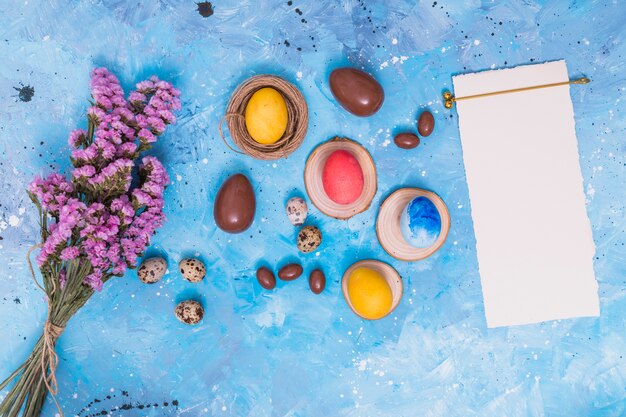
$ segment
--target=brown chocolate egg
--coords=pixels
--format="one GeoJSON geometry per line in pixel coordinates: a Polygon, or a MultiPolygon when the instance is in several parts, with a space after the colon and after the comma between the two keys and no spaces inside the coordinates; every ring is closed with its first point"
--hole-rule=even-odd
{"type": "Polygon", "coordinates": [[[435,123],[433,115],[430,111],[426,110],[420,114],[417,124],[419,134],[425,137],[429,136],[434,129],[434,125],[435,123]]]}
{"type": "Polygon", "coordinates": [[[353,68],[340,68],[332,71],[329,78],[329,82],[332,93],[341,106],[351,113],[357,116],[364,117],[370,116],[377,112],[383,104],[384,98],[384,92],[380,84],[370,75],[360,70],[353,68]]]}
{"type": "Polygon", "coordinates": [[[418,136],[412,133],[404,132],[406,133],[401,133],[395,136],[394,142],[399,148],[406,149],[410,149],[414,148],[418,146],[420,142],[420,140],[418,136]]]}
{"type": "Polygon", "coordinates": [[[230,233],[240,233],[249,228],[254,219],[256,207],[256,203],[254,191],[250,182],[246,176],[242,174],[235,174],[228,178],[223,184],[219,190],[214,205],[214,218],[218,227],[224,231],[230,233]]]}
{"type": "Polygon", "coordinates": [[[276,285],[276,279],[273,273],[268,268],[264,267],[260,267],[256,272],[256,276],[259,283],[262,287],[268,290],[274,289],[276,285]]]}
{"type": "Polygon", "coordinates": [[[281,268],[278,273],[279,278],[284,281],[292,281],[298,278],[302,274],[303,270],[302,266],[298,264],[288,264],[281,268]]]}
{"type": "Polygon", "coordinates": [[[326,278],[322,270],[318,269],[314,269],[311,273],[309,277],[309,285],[312,292],[316,294],[320,294],[324,290],[326,283],[326,278]]]}

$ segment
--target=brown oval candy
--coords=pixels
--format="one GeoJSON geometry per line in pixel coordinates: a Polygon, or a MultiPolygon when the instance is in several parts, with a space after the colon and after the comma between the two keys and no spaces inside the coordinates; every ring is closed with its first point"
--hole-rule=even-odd
{"type": "Polygon", "coordinates": [[[228,178],[223,184],[219,190],[214,205],[214,216],[217,226],[224,231],[230,233],[240,233],[249,228],[254,219],[256,207],[255,195],[251,183],[245,175],[241,174],[235,174],[228,178]]]}
{"type": "Polygon", "coordinates": [[[276,285],[276,279],[273,273],[268,268],[264,267],[260,267],[256,272],[256,276],[259,283],[262,287],[268,290],[274,289],[276,285]]]}
{"type": "Polygon", "coordinates": [[[418,146],[420,142],[420,140],[418,136],[412,133],[401,133],[396,135],[394,139],[394,143],[400,148],[405,149],[410,149],[414,148],[418,146]]]}
{"type": "Polygon", "coordinates": [[[384,92],[380,84],[370,75],[360,70],[353,68],[339,68],[331,72],[329,79],[330,89],[338,103],[351,113],[357,116],[364,117],[370,116],[378,111],[382,105],[384,100],[384,92]]]}
{"type": "Polygon", "coordinates": [[[312,292],[316,294],[320,294],[324,290],[326,283],[326,279],[323,271],[319,269],[314,269],[311,273],[309,277],[309,285],[312,292]]]}
{"type": "Polygon", "coordinates": [[[284,281],[291,281],[296,279],[302,274],[303,270],[302,266],[298,264],[288,264],[281,268],[278,273],[279,278],[284,281]]]}
{"type": "Polygon", "coordinates": [[[420,114],[417,125],[419,134],[425,137],[429,136],[432,132],[434,130],[434,126],[435,122],[432,113],[427,110],[420,114]]]}

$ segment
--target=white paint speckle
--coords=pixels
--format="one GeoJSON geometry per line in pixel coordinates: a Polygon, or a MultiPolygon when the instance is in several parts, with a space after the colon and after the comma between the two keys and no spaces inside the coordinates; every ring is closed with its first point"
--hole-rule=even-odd
{"type": "Polygon", "coordinates": [[[296,75],[297,79],[298,80],[302,79],[303,75],[302,71],[297,71],[296,75]]]}
{"type": "Polygon", "coordinates": [[[181,180],[182,182],[182,176],[179,174],[176,175],[176,180],[180,182],[181,180]]]}
{"type": "Polygon", "coordinates": [[[15,216],[16,215],[11,215],[8,220],[10,226],[15,227],[16,227],[19,225],[20,221],[19,217],[15,216]]]}
{"type": "Polygon", "coordinates": [[[395,38],[393,38],[392,41],[391,41],[393,45],[397,45],[398,44],[398,40],[395,38]]]}
{"type": "Polygon", "coordinates": [[[205,164],[209,164],[207,163],[209,162],[207,158],[205,158],[201,161],[205,164]]]}
{"type": "Polygon", "coordinates": [[[476,40],[475,39],[473,43],[475,43],[473,44],[477,46],[480,45],[481,41],[477,39],[476,40]]]}

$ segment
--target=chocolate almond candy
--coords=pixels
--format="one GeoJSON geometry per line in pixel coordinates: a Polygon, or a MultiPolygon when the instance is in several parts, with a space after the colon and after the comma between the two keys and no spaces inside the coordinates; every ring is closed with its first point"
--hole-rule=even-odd
{"type": "Polygon", "coordinates": [[[360,70],[353,68],[341,68],[333,70],[330,75],[329,80],[330,88],[332,93],[341,106],[351,113],[357,116],[364,117],[370,116],[377,112],[383,104],[384,98],[384,92],[380,84],[370,75],[360,70]]]}
{"type": "Polygon", "coordinates": [[[419,145],[420,141],[419,137],[415,134],[406,132],[407,133],[401,133],[395,136],[394,142],[399,148],[406,149],[411,149],[416,147],[419,145]]]}
{"type": "Polygon", "coordinates": [[[218,227],[224,231],[230,233],[240,233],[249,228],[254,219],[256,207],[255,195],[251,183],[245,175],[241,174],[235,174],[228,178],[223,184],[219,190],[214,205],[214,218],[218,227]]]}
{"type": "Polygon", "coordinates": [[[276,279],[273,273],[268,268],[264,267],[260,267],[256,272],[256,276],[259,283],[262,287],[268,290],[274,289],[276,285],[276,279]]]}
{"type": "Polygon", "coordinates": [[[322,270],[318,269],[314,269],[311,273],[309,277],[309,285],[312,292],[316,294],[320,294],[324,290],[326,283],[326,278],[322,270]]]}
{"type": "Polygon", "coordinates": [[[430,111],[426,110],[420,114],[417,124],[419,134],[425,137],[429,136],[434,129],[434,125],[435,123],[433,115],[430,111]]]}
{"type": "Polygon", "coordinates": [[[279,270],[278,275],[279,278],[284,281],[292,281],[298,278],[302,274],[303,270],[302,266],[298,264],[289,264],[284,266],[279,270]]]}

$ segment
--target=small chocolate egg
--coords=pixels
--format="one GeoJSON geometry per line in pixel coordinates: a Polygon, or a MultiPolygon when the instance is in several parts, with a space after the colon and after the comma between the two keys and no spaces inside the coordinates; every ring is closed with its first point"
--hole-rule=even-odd
{"type": "Polygon", "coordinates": [[[329,78],[329,82],[331,91],[336,100],[348,111],[356,116],[365,117],[370,116],[377,112],[383,104],[384,98],[384,92],[380,84],[370,75],[360,70],[353,68],[340,68],[332,71],[329,78]]]}
{"type": "Polygon", "coordinates": [[[206,268],[204,264],[200,260],[191,258],[187,258],[182,260],[179,264],[179,268],[180,272],[184,279],[188,280],[189,282],[196,283],[201,281],[205,277],[206,273],[206,268]]]}
{"type": "Polygon", "coordinates": [[[276,279],[273,273],[268,268],[264,267],[260,267],[256,272],[256,276],[259,283],[262,287],[268,290],[274,289],[276,285],[276,279]]]}
{"type": "Polygon", "coordinates": [[[406,149],[410,149],[414,148],[418,146],[420,142],[420,140],[418,136],[412,133],[404,132],[406,133],[401,133],[395,136],[394,142],[399,148],[406,149]]]}
{"type": "Polygon", "coordinates": [[[284,266],[279,270],[278,275],[279,278],[284,281],[292,281],[298,278],[302,274],[303,270],[302,266],[298,264],[289,264],[284,266]]]}
{"type": "Polygon", "coordinates": [[[250,227],[254,219],[256,208],[256,201],[254,191],[250,182],[246,176],[242,174],[235,174],[228,178],[220,188],[217,194],[214,205],[214,216],[215,222],[219,228],[228,233],[241,233],[250,227]]]}
{"type": "Polygon", "coordinates": [[[298,197],[292,197],[288,202],[286,206],[286,210],[289,221],[295,226],[299,226],[303,224],[307,216],[307,211],[308,209],[307,204],[302,198],[298,197]]]}
{"type": "Polygon", "coordinates": [[[320,294],[324,290],[326,283],[326,278],[322,270],[316,269],[310,273],[309,278],[309,285],[312,292],[316,294],[320,294]]]}
{"type": "Polygon", "coordinates": [[[138,278],[143,282],[148,284],[152,284],[157,282],[161,280],[165,273],[167,269],[167,263],[164,258],[158,257],[152,257],[154,258],[145,259],[139,267],[137,271],[138,278]]]}
{"type": "Polygon", "coordinates": [[[312,226],[305,226],[299,231],[297,239],[297,245],[299,250],[304,253],[308,253],[313,251],[317,249],[321,243],[322,239],[322,234],[320,230],[316,227],[312,226]]]}
{"type": "Polygon", "coordinates": [[[434,118],[431,112],[426,110],[421,113],[418,119],[417,125],[419,134],[425,137],[430,135],[434,129],[434,125],[435,123],[434,118]]]}
{"type": "Polygon", "coordinates": [[[204,314],[204,310],[202,306],[199,302],[192,300],[186,300],[178,304],[175,309],[175,314],[178,320],[186,324],[193,325],[198,324],[203,318],[204,314]]]}

